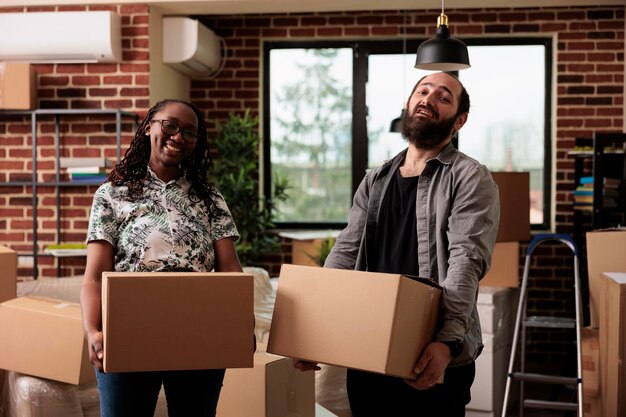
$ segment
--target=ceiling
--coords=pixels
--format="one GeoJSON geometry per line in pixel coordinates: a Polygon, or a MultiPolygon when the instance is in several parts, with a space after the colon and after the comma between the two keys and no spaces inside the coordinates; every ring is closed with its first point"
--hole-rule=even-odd
{"type": "MultiPolygon", "coordinates": [[[[441,2],[437,0],[327,0],[185,0],[178,1],[172,0],[149,0],[145,1],[131,0],[119,0],[115,1],[101,0],[93,0],[85,2],[85,0],[2,0],[2,7],[81,5],[132,4],[142,3],[157,6],[163,10],[164,14],[171,15],[178,14],[182,15],[241,14],[306,12],[323,12],[369,10],[416,10],[437,9],[441,8],[441,2]]],[[[523,7],[578,6],[626,5],[626,0],[465,0],[446,0],[445,5],[446,9],[500,8],[523,7]]]]}

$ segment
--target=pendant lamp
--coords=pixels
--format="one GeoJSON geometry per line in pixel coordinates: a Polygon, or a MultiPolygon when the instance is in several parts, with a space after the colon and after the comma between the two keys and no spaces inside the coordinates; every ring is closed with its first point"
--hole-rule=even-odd
{"type": "Polygon", "coordinates": [[[455,71],[470,68],[469,56],[467,47],[463,42],[456,38],[451,36],[448,26],[448,18],[444,12],[444,2],[442,1],[442,11],[437,20],[437,29],[435,37],[421,43],[418,48],[416,59],[415,68],[434,71],[455,71]]]}

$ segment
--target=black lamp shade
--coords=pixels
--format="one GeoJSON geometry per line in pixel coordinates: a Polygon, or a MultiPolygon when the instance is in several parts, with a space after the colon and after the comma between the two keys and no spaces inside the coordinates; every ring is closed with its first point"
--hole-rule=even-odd
{"type": "Polygon", "coordinates": [[[421,43],[418,47],[415,68],[436,71],[456,71],[469,68],[470,66],[468,50],[466,45],[458,39],[451,36],[447,25],[438,25],[435,37],[421,43]]]}

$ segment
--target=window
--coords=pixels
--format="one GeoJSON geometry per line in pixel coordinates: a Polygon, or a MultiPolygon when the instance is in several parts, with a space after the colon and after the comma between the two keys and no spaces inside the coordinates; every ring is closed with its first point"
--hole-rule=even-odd
{"type": "MultiPolygon", "coordinates": [[[[271,195],[272,183],[277,175],[287,178],[291,186],[289,200],[279,206],[281,214],[275,221],[282,228],[340,228],[345,226],[353,195],[367,168],[377,166],[407,147],[399,133],[389,133],[391,119],[399,117],[414,84],[430,72],[413,69],[416,42],[373,41],[358,43],[350,42],[266,43],[265,48],[264,110],[264,190],[267,197],[271,195]]],[[[550,124],[551,40],[538,38],[467,41],[473,68],[460,72],[459,77],[469,92],[472,103],[469,120],[459,133],[457,145],[460,150],[484,163],[493,171],[529,171],[531,175],[531,222],[536,230],[549,228],[550,212],[550,124]]]]}

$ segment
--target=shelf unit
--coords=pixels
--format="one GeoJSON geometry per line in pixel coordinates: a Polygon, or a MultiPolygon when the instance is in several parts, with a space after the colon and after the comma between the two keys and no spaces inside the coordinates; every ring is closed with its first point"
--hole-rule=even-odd
{"type": "Polygon", "coordinates": [[[593,200],[589,211],[574,209],[574,216],[573,235],[582,250],[584,241],[584,232],[588,229],[596,229],[622,225],[626,222],[626,133],[596,133],[593,138],[577,138],[576,143],[577,147],[591,147],[589,151],[572,151],[568,154],[575,158],[574,181],[575,179],[574,189],[578,186],[581,178],[587,176],[593,176],[593,200]],[[604,177],[615,178],[621,181],[618,187],[619,194],[616,198],[617,207],[604,207],[603,202],[604,177]]]}
{"type": "Polygon", "coordinates": [[[59,274],[61,269],[61,259],[51,254],[40,253],[38,246],[38,220],[37,216],[38,198],[38,186],[54,187],[56,200],[56,234],[58,243],[62,232],[61,205],[61,189],[67,187],[85,187],[100,184],[96,182],[88,182],[74,183],[70,181],[61,181],[60,163],[61,151],[61,122],[63,116],[114,116],[115,124],[116,148],[116,162],[121,160],[121,148],[122,122],[124,118],[132,118],[135,129],[138,125],[138,115],[132,112],[116,109],[38,109],[34,110],[0,110],[0,118],[5,119],[30,117],[32,141],[32,177],[30,181],[10,181],[0,183],[0,187],[24,187],[28,186],[32,187],[33,229],[32,251],[27,253],[18,253],[18,256],[32,256],[33,262],[33,279],[38,279],[38,257],[49,256],[57,258],[57,269],[59,274]],[[54,118],[55,178],[54,182],[42,182],[38,181],[37,158],[37,127],[40,120],[50,117],[54,118]]]}

